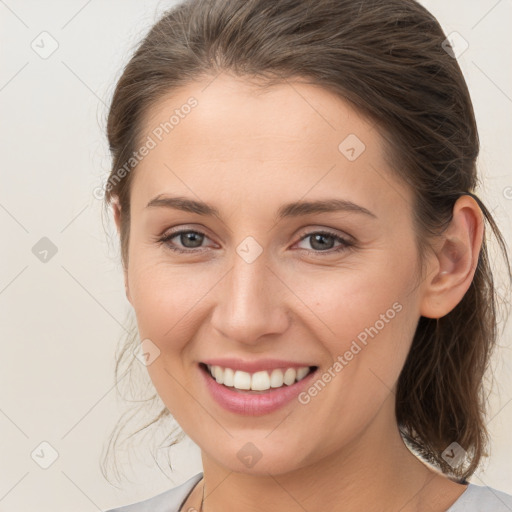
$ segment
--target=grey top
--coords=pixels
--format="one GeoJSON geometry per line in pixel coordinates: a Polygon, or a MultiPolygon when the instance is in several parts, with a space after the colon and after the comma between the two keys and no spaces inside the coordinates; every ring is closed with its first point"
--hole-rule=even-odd
{"type": "MultiPolygon", "coordinates": [[[[510,495],[487,486],[480,486],[470,483],[459,499],[445,512],[512,512],[512,495],[510,495]]],[[[202,472],[195,475],[180,485],[146,500],[118,508],[108,510],[107,512],[179,512],[180,508],[187,498],[196,484],[202,479],[203,473],[202,472]]]]}

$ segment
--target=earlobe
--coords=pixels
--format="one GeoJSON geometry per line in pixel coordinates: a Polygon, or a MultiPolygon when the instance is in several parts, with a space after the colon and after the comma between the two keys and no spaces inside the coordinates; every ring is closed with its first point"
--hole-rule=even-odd
{"type": "Polygon", "coordinates": [[[119,234],[120,233],[121,217],[121,209],[118,197],[114,197],[111,202],[112,203],[112,207],[114,219],[118,233],[119,234]]]}
{"type": "Polygon", "coordinates": [[[452,219],[449,225],[441,235],[432,256],[433,260],[433,271],[426,277],[420,311],[421,315],[430,318],[439,318],[449,313],[460,302],[470,286],[474,276],[483,239],[484,225],[482,212],[474,198],[468,195],[459,197],[454,206],[452,219]]]}

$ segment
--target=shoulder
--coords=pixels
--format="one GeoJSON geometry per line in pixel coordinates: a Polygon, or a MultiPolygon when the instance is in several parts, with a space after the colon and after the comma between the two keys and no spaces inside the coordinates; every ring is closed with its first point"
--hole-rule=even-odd
{"type": "Polygon", "coordinates": [[[465,491],[453,505],[449,508],[447,512],[508,512],[512,511],[512,495],[506,493],[487,486],[480,486],[470,483],[465,491]]]}
{"type": "Polygon", "coordinates": [[[188,495],[192,490],[195,485],[202,478],[203,474],[202,472],[195,475],[180,485],[148,499],[135,503],[106,511],[104,512],[178,512],[179,508],[188,495]]]}

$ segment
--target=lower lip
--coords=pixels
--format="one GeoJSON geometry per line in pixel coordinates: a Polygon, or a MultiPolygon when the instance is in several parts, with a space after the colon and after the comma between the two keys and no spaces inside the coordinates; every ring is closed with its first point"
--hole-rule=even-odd
{"type": "Polygon", "coordinates": [[[309,384],[318,369],[311,372],[301,380],[289,386],[285,385],[279,388],[271,388],[268,392],[262,393],[252,393],[241,391],[235,391],[234,388],[228,387],[218,383],[216,381],[205,368],[200,365],[199,370],[212,397],[217,403],[227,410],[245,416],[257,416],[267,414],[277,410],[297,397],[309,384]]]}

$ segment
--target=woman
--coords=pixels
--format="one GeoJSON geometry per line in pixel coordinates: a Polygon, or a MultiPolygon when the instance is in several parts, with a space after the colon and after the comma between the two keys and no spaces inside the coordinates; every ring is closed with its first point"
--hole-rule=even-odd
{"type": "Polygon", "coordinates": [[[203,471],[175,489],[117,511],[387,511],[512,511],[512,496],[467,482],[487,451],[482,381],[496,337],[496,297],[486,248],[485,221],[490,226],[507,258],[505,243],[491,215],[475,193],[479,144],[473,109],[464,78],[437,20],[414,0],[314,0],[190,0],[167,12],[140,45],[117,84],[108,119],[108,135],[114,163],[106,188],[106,204],[112,207],[120,238],[127,297],[135,311],[143,361],[165,409],[201,449],[203,471]]]}

